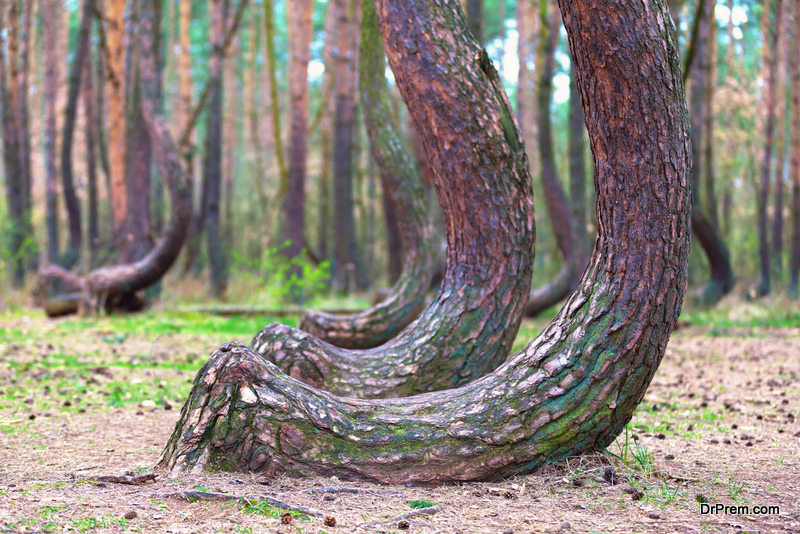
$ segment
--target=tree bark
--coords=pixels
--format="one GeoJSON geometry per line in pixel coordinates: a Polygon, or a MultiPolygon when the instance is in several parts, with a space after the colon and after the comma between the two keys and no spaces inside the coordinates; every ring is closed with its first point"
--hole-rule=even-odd
{"type": "Polygon", "coordinates": [[[74,56],[69,77],[69,89],[63,129],[61,149],[61,174],[65,204],[68,213],[70,238],[68,247],[60,263],[63,267],[69,270],[79,261],[82,247],[82,227],[80,203],[77,196],[72,173],[72,143],[77,115],[80,90],[86,57],[89,53],[89,41],[94,12],[94,0],[84,0],[76,52],[74,56]]]}
{"type": "Polygon", "coordinates": [[[792,75],[792,96],[791,100],[792,122],[792,234],[789,293],[791,299],[797,300],[800,295],[800,0],[795,0],[793,12],[794,34],[790,56],[792,75]]]}
{"type": "MultiPolygon", "coordinates": [[[[656,371],[680,311],[686,283],[691,199],[690,147],[677,41],[664,3],[604,2],[597,0],[561,0],[577,72],[597,172],[599,233],[591,265],[581,285],[552,324],[534,341],[490,375],[460,388],[416,397],[378,401],[339,398],[292,381],[258,355],[235,343],[223,344],[199,372],[175,430],[162,455],[161,465],[174,470],[210,468],[261,472],[267,476],[316,474],[399,484],[491,479],[531,472],[542,465],[610,444],[628,423],[656,371]]],[[[495,172],[518,157],[524,170],[525,158],[505,136],[499,117],[510,116],[479,71],[480,50],[466,32],[457,5],[379,0],[377,9],[390,64],[439,171],[445,151],[478,135],[471,123],[483,122],[482,153],[506,156],[494,163],[495,172]],[[450,81],[463,70],[477,82],[464,94],[450,81]],[[446,84],[454,98],[448,106],[433,97],[436,83],[446,84]],[[459,115],[459,96],[470,100],[475,112],[468,118],[459,115]],[[449,41],[454,60],[438,46],[449,41]],[[486,150],[500,141],[504,150],[486,150]]],[[[468,190],[441,188],[450,179],[437,172],[437,186],[449,208],[444,213],[451,223],[457,203],[477,200],[468,190]]],[[[491,207],[496,218],[505,213],[501,206],[491,207]]],[[[487,223],[479,209],[477,226],[487,223]]]]}
{"type": "MultiPolygon", "coordinates": [[[[418,77],[402,82],[428,88],[421,95],[408,88],[401,89],[411,111],[425,146],[444,215],[448,235],[447,272],[439,294],[414,323],[382,347],[355,352],[332,347],[306,333],[278,324],[269,325],[257,335],[250,346],[296,378],[341,395],[376,398],[401,396],[457,386],[478,378],[497,367],[507,357],[520,324],[531,280],[533,235],[532,195],[525,153],[497,73],[463,26],[459,28],[459,38],[464,38],[464,47],[457,52],[444,41],[422,54],[428,59],[410,58],[410,52],[401,47],[390,63],[397,78],[408,77],[408,66],[397,67],[399,62],[410,61],[418,77]],[[446,69],[452,77],[439,81],[440,69],[446,69]]],[[[433,23],[416,13],[412,19],[428,28],[433,23]]],[[[438,8],[454,16],[456,7],[438,8]]],[[[457,23],[447,17],[448,29],[457,23]]]]}
{"type": "Polygon", "coordinates": [[[83,301],[80,312],[87,313],[98,310],[115,298],[145,289],[162,278],[177,258],[186,235],[191,213],[191,187],[181,165],[176,146],[169,132],[165,119],[156,103],[158,90],[156,68],[152,54],[152,0],[146,0],[140,15],[139,36],[141,44],[141,53],[139,61],[140,81],[142,88],[141,108],[155,152],[156,159],[170,191],[172,211],[168,227],[157,245],[143,258],[137,262],[96,269],[81,277],[52,264],[40,273],[40,278],[35,293],[41,305],[46,298],[49,285],[55,278],[64,281],[66,286],[81,291],[83,301]]]}
{"type": "Polygon", "coordinates": [[[359,55],[359,89],[372,155],[378,166],[384,190],[389,193],[394,210],[398,217],[403,250],[405,254],[403,274],[393,288],[392,293],[378,305],[356,315],[340,316],[319,312],[309,312],[302,317],[298,328],[336,346],[351,349],[366,349],[382,345],[396,336],[417,317],[425,306],[425,297],[433,270],[432,241],[431,231],[427,224],[424,193],[421,180],[394,124],[386,83],[384,49],[373,5],[364,4],[359,55]]]}
{"type": "MultiPolygon", "coordinates": [[[[304,247],[305,209],[305,188],[308,144],[307,129],[309,107],[308,66],[310,59],[310,46],[313,30],[312,24],[313,0],[294,0],[287,4],[287,27],[289,34],[289,87],[290,115],[288,153],[289,161],[287,190],[282,197],[283,217],[284,221],[283,230],[284,240],[290,242],[283,252],[289,259],[300,256],[304,247]]],[[[294,270],[298,283],[289,288],[293,300],[298,302],[303,301],[302,270],[295,266],[294,270]]]]}
{"type": "Polygon", "coordinates": [[[768,58],[768,79],[765,98],[767,117],[766,121],[764,149],[762,160],[762,171],[758,209],[758,223],[760,272],[760,281],[755,290],[756,296],[763,296],[769,294],[771,290],[770,270],[770,251],[768,231],[768,205],[770,189],[770,174],[776,118],[775,114],[777,85],[777,69],[778,45],[782,31],[782,20],[784,0],[777,0],[774,30],[768,58]]]}
{"type": "Polygon", "coordinates": [[[349,0],[338,10],[340,14],[339,29],[339,51],[336,84],[336,101],[334,125],[333,174],[334,215],[333,220],[335,246],[333,268],[333,277],[340,292],[348,294],[355,269],[357,258],[355,231],[353,197],[353,147],[355,135],[355,96],[356,90],[355,63],[357,38],[359,27],[356,15],[359,11],[360,0],[349,0]]]}
{"type": "Polygon", "coordinates": [[[563,300],[576,288],[580,277],[578,262],[579,248],[575,240],[570,206],[558,175],[550,115],[550,104],[552,93],[552,81],[555,70],[555,50],[557,46],[561,21],[560,13],[556,5],[547,0],[544,5],[548,7],[542,11],[542,35],[541,39],[543,63],[538,82],[538,136],[541,170],[540,174],[548,219],[558,247],[563,257],[563,266],[553,281],[540,288],[533,289],[529,296],[525,312],[526,316],[532,317],[563,300]]]}

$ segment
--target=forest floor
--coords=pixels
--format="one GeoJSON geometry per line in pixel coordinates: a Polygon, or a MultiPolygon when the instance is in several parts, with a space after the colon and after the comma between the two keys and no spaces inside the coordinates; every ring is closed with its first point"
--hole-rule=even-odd
{"type": "MultiPolygon", "coordinates": [[[[175,424],[194,374],[214,347],[231,338],[247,342],[265,321],[254,318],[241,320],[150,312],[133,317],[47,320],[37,310],[0,311],[0,532],[38,532],[279,533],[394,532],[447,533],[730,532],[800,532],[800,318],[795,311],[775,321],[763,319],[760,307],[742,314],[731,308],[713,315],[685,313],[649,391],[626,431],[609,449],[548,466],[534,474],[496,482],[430,487],[383,486],[325,478],[264,480],[259,475],[223,473],[173,475],[153,468],[175,424]],[[703,515],[702,504],[738,507],[703,515]],[[136,477],[147,481],[139,486],[119,483],[136,477]],[[311,511],[284,516],[287,508],[311,511]]],[[[546,322],[526,322],[517,345],[522,348],[546,322]]]]}

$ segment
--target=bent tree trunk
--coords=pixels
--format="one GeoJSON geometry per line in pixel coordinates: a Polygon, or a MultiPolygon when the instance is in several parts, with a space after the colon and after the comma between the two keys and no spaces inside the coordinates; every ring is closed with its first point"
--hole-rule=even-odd
{"type": "Polygon", "coordinates": [[[431,231],[427,225],[422,182],[396,130],[389,101],[385,75],[384,48],[373,9],[365,4],[361,24],[361,38],[359,56],[359,81],[361,102],[373,157],[379,169],[384,190],[389,196],[396,216],[405,255],[402,274],[387,297],[380,304],[356,315],[340,316],[319,312],[309,312],[301,320],[298,328],[336,346],[351,349],[364,349],[382,345],[396,336],[420,314],[425,304],[425,297],[433,270],[432,241],[431,231]]]}
{"type": "MultiPolygon", "coordinates": [[[[533,200],[526,157],[498,75],[485,54],[465,33],[463,49],[457,53],[444,42],[429,48],[430,54],[409,75],[406,69],[401,75],[426,92],[408,91],[402,94],[410,106],[421,110],[414,118],[418,131],[422,134],[448,231],[448,257],[446,278],[436,298],[411,325],[382,347],[360,351],[350,351],[333,347],[307,334],[276,323],[268,326],[255,337],[251,347],[294,377],[338,395],[370,398],[402,397],[424,392],[455,387],[493,371],[508,355],[520,325],[531,276],[534,237],[533,200]],[[440,79],[441,69],[447,69],[449,76],[440,79]]],[[[454,23],[447,19],[436,24],[449,32],[454,23]]],[[[365,16],[375,8],[365,1],[365,16]]],[[[401,49],[397,53],[410,56],[414,53],[401,49]]]]}
{"type": "Polygon", "coordinates": [[[191,191],[187,177],[182,171],[176,148],[157,102],[157,73],[153,58],[151,19],[142,15],[139,32],[141,41],[140,62],[140,76],[142,87],[141,107],[148,133],[151,138],[160,170],[165,179],[171,194],[172,212],[169,224],[162,238],[146,256],[134,263],[98,268],[81,277],[54,265],[49,266],[42,271],[36,292],[39,299],[46,298],[48,284],[54,279],[62,280],[68,288],[80,290],[85,311],[98,308],[110,299],[144,289],[161,279],[175,261],[184,241],[191,216],[191,191]]]}
{"type": "MultiPolygon", "coordinates": [[[[691,188],[688,122],[676,38],[665,3],[607,2],[599,0],[561,0],[584,106],[596,171],[599,232],[592,259],[580,286],[550,326],[524,349],[488,376],[457,389],[407,398],[372,401],[336,397],[291,380],[259,355],[236,343],[222,345],[198,374],[180,420],[162,456],[161,465],[171,469],[213,467],[262,472],[269,476],[322,474],[395,483],[488,479],[529,472],[544,464],[611,442],[626,425],[657,369],[681,307],[687,279],[691,188]]],[[[452,81],[453,72],[438,70],[448,56],[437,55],[431,44],[448,42],[462,69],[472,71],[478,47],[466,37],[462,19],[453,3],[428,3],[418,13],[404,0],[378,0],[378,13],[389,59],[404,98],[440,164],[441,143],[455,143],[454,126],[465,126],[470,120],[415,94],[452,81]]],[[[474,105],[484,102],[483,84],[475,84],[474,105]]],[[[497,123],[489,121],[486,137],[500,135],[497,123]]],[[[445,189],[446,201],[455,201],[463,192],[445,189]]]]}
{"type": "MultiPolygon", "coordinates": [[[[703,167],[710,168],[711,161],[703,161],[702,144],[704,133],[705,102],[707,69],[706,64],[708,57],[706,50],[709,45],[709,26],[713,23],[715,1],[699,5],[691,47],[692,53],[699,58],[691,72],[692,89],[690,106],[691,110],[692,132],[693,181],[693,207],[691,220],[692,230],[708,260],[710,271],[710,279],[706,285],[695,294],[695,302],[702,306],[712,306],[720,300],[733,288],[735,281],[727,248],[717,229],[703,212],[700,194],[702,185],[703,167]]],[[[685,68],[692,68],[690,63],[685,68]]]]}
{"type": "Polygon", "coordinates": [[[541,176],[547,214],[558,247],[564,262],[562,268],[553,280],[544,286],[531,291],[526,305],[525,314],[530,317],[535,316],[564,299],[576,288],[580,277],[578,262],[579,248],[576,243],[570,207],[564,189],[558,176],[550,116],[550,105],[552,90],[552,81],[555,69],[555,51],[558,41],[561,18],[557,6],[548,2],[551,12],[542,14],[542,48],[543,66],[538,83],[538,135],[541,163],[541,176]]]}

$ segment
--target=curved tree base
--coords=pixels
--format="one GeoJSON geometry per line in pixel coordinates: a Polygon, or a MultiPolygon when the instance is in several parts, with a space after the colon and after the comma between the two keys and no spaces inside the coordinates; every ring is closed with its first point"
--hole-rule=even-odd
{"type": "Polygon", "coordinates": [[[726,245],[709,221],[700,213],[698,206],[693,206],[691,218],[692,232],[694,237],[698,240],[708,259],[710,267],[711,277],[704,289],[695,294],[695,305],[710,307],[717,303],[733,289],[736,280],[731,267],[729,255],[726,245]]]}
{"type": "MultiPolygon", "coordinates": [[[[159,464],[169,469],[217,468],[261,472],[270,476],[319,474],[399,484],[493,479],[532,471],[543,464],[610,443],[624,427],[643,396],[665,352],[667,341],[680,313],[687,280],[691,187],[688,124],[676,37],[665,3],[654,3],[644,10],[634,2],[609,3],[598,0],[560,0],[575,62],[595,159],[599,231],[592,259],[580,286],[550,325],[524,349],[490,374],[461,387],[407,398],[376,401],[335,397],[285,375],[260,355],[235,342],[221,346],[200,371],[159,464]]],[[[382,30],[394,37],[388,48],[390,61],[398,59],[392,48],[414,40],[405,32],[425,32],[415,19],[417,5],[399,0],[378,0],[375,5],[382,20],[382,30]]],[[[430,2],[423,11],[437,21],[463,19],[456,7],[430,2]]],[[[305,350],[291,332],[273,344],[274,350],[297,354],[305,350]]],[[[462,345],[476,342],[466,330],[462,345]]],[[[409,83],[398,70],[398,86],[409,83]]],[[[458,290],[445,284],[443,292],[458,290]]],[[[447,269],[463,268],[458,262],[447,269]]]]}

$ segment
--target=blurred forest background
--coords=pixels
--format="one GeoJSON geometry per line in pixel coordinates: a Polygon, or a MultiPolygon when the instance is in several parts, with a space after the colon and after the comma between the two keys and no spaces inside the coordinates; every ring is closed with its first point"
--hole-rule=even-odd
{"type": "MultiPolygon", "coordinates": [[[[317,305],[331,296],[367,295],[371,290],[391,285],[401,273],[403,257],[397,221],[371,157],[358,96],[357,57],[361,0],[155,0],[161,15],[155,22],[154,51],[161,88],[158,98],[194,189],[193,216],[184,250],[163,284],[165,297],[187,302],[219,299],[257,305],[281,305],[296,287],[304,304],[317,305]]],[[[172,208],[139,108],[137,16],[139,0],[3,0],[1,70],[4,198],[0,203],[0,294],[24,295],[44,265],[57,264],[76,272],[141,259],[161,236],[172,208]]],[[[716,272],[697,242],[693,242],[689,281],[697,288],[707,284],[710,269],[722,281],[715,301],[733,288],[738,295],[796,294],[800,261],[800,23],[799,3],[788,0],[669,0],[681,47],[693,132],[695,206],[723,264],[716,272]]],[[[520,125],[533,171],[538,230],[533,288],[555,279],[564,261],[551,204],[561,202],[570,214],[574,247],[585,266],[595,229],[591,155],[575,90],[567,38],[554,0],[461,0],[465,17],[501,76],[520,125]]],[[[395,117],[425,177],[425,157],[387,67],[395,117]]],[[[439,267],[443,269],[445,238],[435,192],[424,178],[439,267]]]]}

